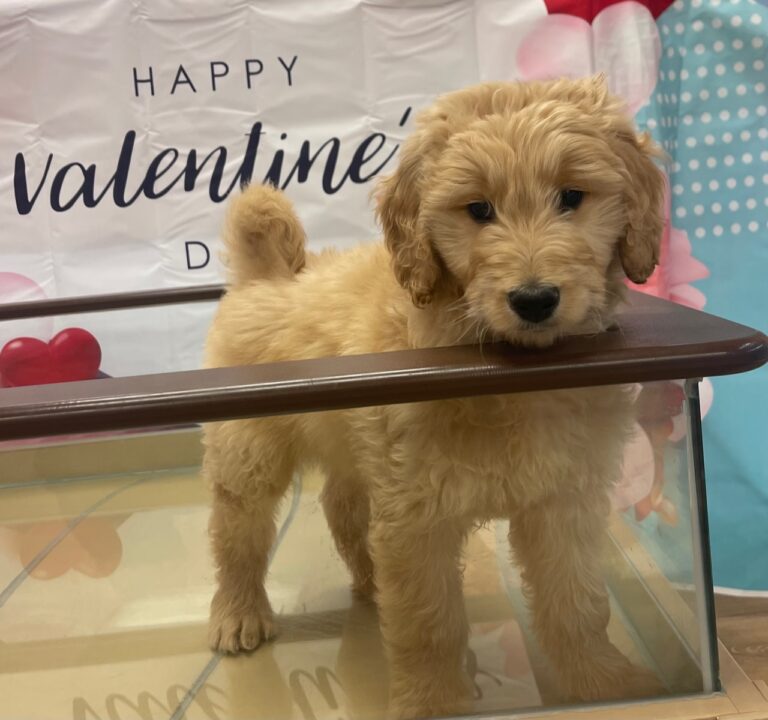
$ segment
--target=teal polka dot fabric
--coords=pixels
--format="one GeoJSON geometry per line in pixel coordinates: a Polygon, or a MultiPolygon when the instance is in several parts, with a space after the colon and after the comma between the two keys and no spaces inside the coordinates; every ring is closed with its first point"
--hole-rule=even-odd
{"type": "Polygon", "coordinates": [[[766,91],[766,63],[768,23],[768,8],[756,3],[710,0],[677,2],[658,19],[663,45],[658,84],[651,101],[638,118],[656,137],[674,160],[671,170],[675,225],[686,230],[692,240],[757,236],[768,228],[768,95],[766,91]]]}
{"type": "MultiPolygon", "coordinates": [[[[688,234],[692,255],[706,266],[710,276],[694,284],[706,299],[705,310],[768,331],[768,101],[766,64],[768,60],[768,6],[749,0],[676,0],[657,20],[662,45],[658,81],[649,102],[640,111],[636,120],[653,134],[670,156],[671,218],[673,227],[688,234]]],[[[754,561],[768,556],[768,371],[764,369],[749,374],[714,380],[714,403],[703,424],[715,579],[716,585],[768,592],[768,563],[754,561]]]]}

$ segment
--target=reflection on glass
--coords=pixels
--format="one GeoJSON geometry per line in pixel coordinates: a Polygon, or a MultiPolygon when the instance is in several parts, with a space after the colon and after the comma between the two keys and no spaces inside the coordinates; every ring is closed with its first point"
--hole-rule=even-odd
{"type": "MultiPolygon", "coordinates": [[[[1,717],[147,718],[162,717],[216,718],[383,718],[389,697],[399,679],[380,629],[380,613],[367,596],[371,588],[362,547],[346,544],[338,526],[335,543],[325,518],[329,504],[350,502],[350,494],[328,497],[338,487],[317,469],[304,469],[289,476],[284,501],[279,507],[265,587],[280,626],[277,637],[246,656],[221,657],[208,650],[208,618],[216,581],[207,530],[213,498],[200,475],[200,431],[193,430],[107,437],[53,445],[5,446],[0,454],[0,662],[1,717]],[[358,563],[357,589],[352,591],[350,570],[342,557],[358,563]]],[[[547,632],[556,627],[556,642],[571,642],[568,597],[578,597],[586,578],[587,591],[605,599],[594,627],[607,623],[607,638],[596,632],[594,648],[612,647],[636,668],[641,682],[658,682],[656,694],[689,694],[710,690],[711,656],[701,539],[696,535],[698,505],[691,482],[684,386],[680,383],[653,383],[632,390],[636,421],[622,453],[623,477],[611,490],[610,505],[595,503],[593,519],[605,512],[607,530],[591,576],[589,563],[577,562],[566,576],[561,557],[542,556],[534,568],[518,552],[522,533],[534,558],[570,522],[581,523],[584,498],[575,485],[561,494],[569,501],[546,520],[533,522],[524,509],[470,529],[462,546],[461,587],[431,566],[421,570],[437,578],[429,591],[455,593],[456,607],[466,611],[467,648],[457,675],[467,680],[468,700],[462,711],[474,713],[548,709],[574,701],[563,692],[562,668],[548,646],[547,632]],[[553,607],[542,615],[523,582],[547,582],[553,607]],[[537,625],[545,618],[553,621],[548,630],[537,625]]],[[[413,615],[402,619],[417,639],[433,618],[413,615]]],[[[429,554],[428,539],[402,549],[424,562],[429,554]]],[[[461,614],[446,619],[461,627],[461,614]]],[[[479,426],[479,431],[492,436],[494,428],[479,426]]],[[[433,538],[445,544],[445,535],[435,532],[433,538]]],[[[404,597],[417,590],[401,586],[404,597]]]]}

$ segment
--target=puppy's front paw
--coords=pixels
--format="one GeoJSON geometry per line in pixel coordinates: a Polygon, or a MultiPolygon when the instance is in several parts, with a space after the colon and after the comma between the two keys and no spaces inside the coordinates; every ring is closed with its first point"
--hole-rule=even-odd
{"type": "Polygon", "coordinates": [[[275,636],[276,628],[273,613],[267,601],[255,602],[233,602],[220,588],[216,593],[212,602],[208,638],[209,646],[213,651],[228,654],[252,651],[275,636]]]}
{"type": "Polygon", "coordinates": [[[630,664],[629,669],[624,678],[624,684],[622,689],[624,698],[638,699],[663,696],[668,692],[659,679],[656,674],[647,669],[630,664]]]}
{"type": "Polygon", "coordinates": [[[393,677],[390,687],[390,699],[387,716],[388,720],[425,720],[429,718],[469,714],[472,707],[472,682],[466,672],[440,672],[438,657],[434,661],[423,673],[417,672],[411,674],[406,678],[393,677]]]}
{"type": "Polygon", "coordinates": [[[565,681],[565,688],[568,699],[579,701],[618,701],[663,696],[666,690],[656,675],[647,669],[634,665],[613,647],[611,651],[575,664],[565,681]]]}
{"type": "Polygon", "coordinates": [[[457,715],[466,715],[470,713],[472,705],[471,701],[464,697],[447,700],[440,700],[436,701],[415,699],[399,698],[395,701],[391,701],[387,711],[387,720],[426,720],[437,717],[447,717],[457,715]]]}

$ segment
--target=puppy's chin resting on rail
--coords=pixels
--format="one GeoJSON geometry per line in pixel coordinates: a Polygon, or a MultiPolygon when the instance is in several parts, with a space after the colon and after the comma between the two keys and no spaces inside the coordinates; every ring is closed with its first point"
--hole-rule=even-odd
{"type": "MultiPolygon", "coordinates": [[[[560,680],[564,698],[587,700],[636,697],[659,690],[651,675],[632,666],[607,639],[609,605],[597,558],[605,532],[610,485],[618,478],[630,401],[621,388],[589,388],[213,423],[205,428],[204,474],[215,489],[211,530],[218,585],[211,613],[210,646],[228,652],[251,650],[274,634],[273,616],[264,586],[276,510],[294,472],[307,463],[320,463],[327,477],[322,506],[358,593],[376,598],[390,667],[391,712],[400,718],[439,715],[467,709],[469,686],[464,667],[468,628],[461,593],[461,545],[474,524],[496,517],[510,520],[510,542],[531,598],[534,629],[560,680]]],[[[344,252],[306,253],[302,228],[286,196],[270,187],[249,187],[231,205],[225,236],[231,287],[222,301],[208,338],[208,364],[222,366],[497,340],[543,348],[565,335],[598,332],[607,327],[622,296],[623,275],[642,283],[656,266],[662,227],[663,176],[652,160],[658,154],[648,137],[638,135],[601,78],[529,84],[486,84],[446,95],[420,115],[415,132],[402,147],[398,169],[377,187],[377,210],[385,241],[344,252]]]]}

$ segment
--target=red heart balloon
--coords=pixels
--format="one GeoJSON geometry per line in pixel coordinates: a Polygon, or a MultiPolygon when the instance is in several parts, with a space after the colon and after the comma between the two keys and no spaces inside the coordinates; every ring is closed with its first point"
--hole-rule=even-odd
{"type": "Polygon", "coordinates": [[[76,328],[68,328],[55,335],[49,343],[33,338],[25,337],[14,339],[7,343],[0,352],[0,384],[5,387],[23,386],[92,379],[97,375],[101,360],[101,351],[99,343],[93,335],[84,329],[76,328]]]}
{"type": "Polygon", "coordinates": [[[51,382],[55,382],[55,380],[48,379],[52,371],[49,349],[47,343],[35,338],[21,337],[8,342],[0,352],[0,378],[4,387],[28,385],[51,382]]]}
{"type": "Polygon", "coordinates": [[[97,375],[101,360],[101,351],[99,343],[92,334],[82,328],[68,328],[55,335],[49,343],[50,353],[63,381],[70,381],[92,379],[97,375]]]}
{"type": "MultiPolygon", "coordinates": [[[[544,0],[549,14],[565,14],[580,17],[591,24],[595,17],[606,8],[624,0],[544,0]]],[[[673,0],[636,0],[642,5],[646,6],[656,20],[671,4],[673,0]]]]}

